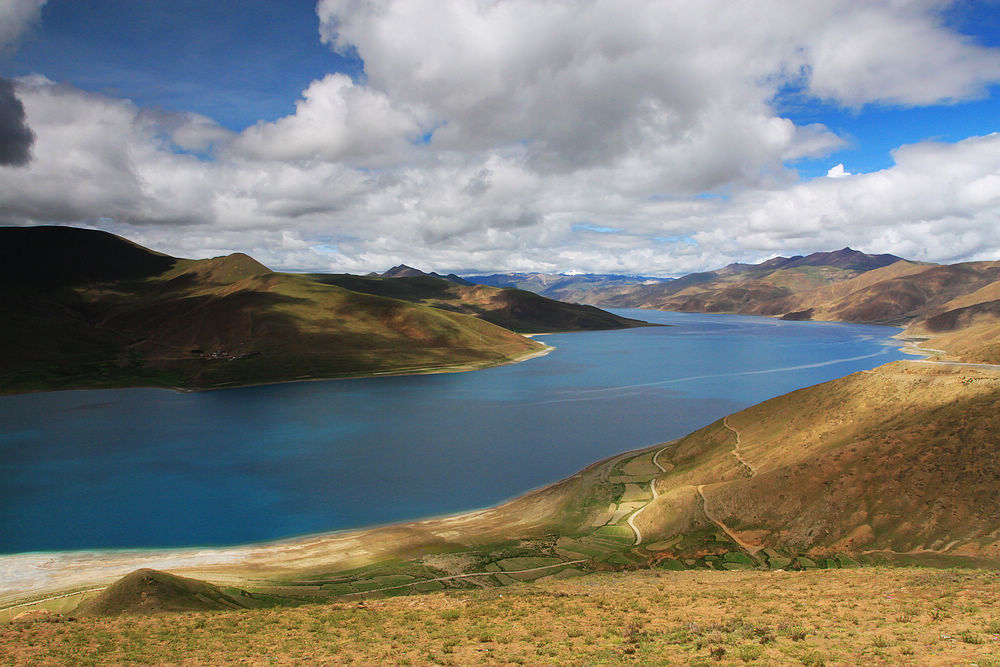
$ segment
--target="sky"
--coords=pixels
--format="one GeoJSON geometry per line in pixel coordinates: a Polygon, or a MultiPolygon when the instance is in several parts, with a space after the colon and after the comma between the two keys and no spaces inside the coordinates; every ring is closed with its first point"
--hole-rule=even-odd
{"type": "Polygon", "coordinates": [[[699,0],[0,0],[0,225],[61,224],[103,229],[172,255],[197,258],[244,251],[274,269],[366,273],[403,263],[444,273],[520,271],[617,273],[666,276],[843,247],[936,262],[1000,259],[1000,1],[857,0],[699,0]]]}

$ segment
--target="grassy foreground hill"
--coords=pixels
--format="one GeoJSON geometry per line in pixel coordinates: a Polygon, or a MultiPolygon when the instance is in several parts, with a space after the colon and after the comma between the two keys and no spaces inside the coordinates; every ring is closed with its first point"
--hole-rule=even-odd
{"type": "Polygon", "coordinates": [[[0,663],[20,665],[165,664],[228,665],[344,664],[447,665],[790,665],[814,667],[841,665],[1000,665],[1000,578],[996,572],[952,571],[917,568],[868,568],[861,570],[790,572],[676,572],[654,571],[603,573],[566,580],[552,579],[530,585],[451,591],[387,599],[343,600],[292,608],[189,612],[155,616],[122,616],[102,618],[30,617],[0,628],[0,663]]]}
{"type": "MultiPolygon", "coordinates": [[[[0,275],[6,287],[0,295],[0,346],[9,353],[0,357],[0,393],[46,389],[142,385],[205,388],[287,380],[475,368],[509,362],[545,350],[544,346],[485,320],[484,313],[520,330],[595,328],[639,325],[594,309],[546,300],[513,311],[491,297],[492,309],[462,302],[465,295],[452,295],[444,308],[339,287],[323,277],[274,272],[242,253],[202,260],[174,259],[104,232],[63,227],[29,228],[0,228],[0,275]]],[[[517,301],[542,300],[532,295],[517,301]]]]}

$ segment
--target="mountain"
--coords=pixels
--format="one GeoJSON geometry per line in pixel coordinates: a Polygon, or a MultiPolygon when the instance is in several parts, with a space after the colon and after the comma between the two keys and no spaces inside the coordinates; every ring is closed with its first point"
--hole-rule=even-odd
{"type": "Polygon", "coordinates": [[[777,257],[758,264],[732,264],[717,270],[686,275],[669,282],[655,284],[599,287],[582,296],[584,302],[605,307],[634,307],[699,312],[736,312],[746,314],[756,314],[773,302],[801,292],[849,280],[870,271],[904,261],[893,255],[871,255],[846,248],[837,251],[816,253],[805,256],[777,257]]]}
{"type": "Polygon", "coordinates": [[[472,285],[475,284],[453,273],[443,276],[435,272],[427,273],[404,264],[400,264],[380,274],[372,274],[368,277],[397,278],[431,277],[444,279],[462,285],[472,285]]]}
{"type": "Polygon", "coordinates": [[[31,282],[77,284],[95,281],[136,280],[158,275],[175,265],[175,258],[152,251],[107,232],[59,226],[41,226],[37,227],[0,227],[0,278],[21,282],[31,282]]]}
{"type": "Polygon", "coordinates": [[[614,274],[555,274],[533,273],[505,273],[485,275],[468,275],[463,278],[471,283],[507,288],[515,288],[528,291],[557,300],[574,303],[589,303],[587,299],[590,294],[629,286],[655,284],[669,282],[670,279],[614,274]]]}
{"type": "Polygon", "coordinates": [[[273,272],[243,253],[203,260],[178,259],[155,252],[104,232],[63,227],[33,228],[0,228],[0,277],[6,287],[0,295],[0,346],[9,352],[0,357],[0,393],[55,388],[144,385],[205,388],[274,381],[480,367],[510,361],[540,351],[544,346],[497,326],[463,314],[343,289],[300,275],[273,272]]]}
{"type": "MultiPolygon", "coordinates": [[[[705,529],[720,529],[754,555],[768,548],[787,555],[804,554],[815,559],[846,553],[856,558],[874,555],[911,556],[942,562],[963,557],[1000,561],[1000,516],[996,511],[1000,497],[1000,445],[994,436],[1000,432],[1000,373],[981,371],[899,362],[769,400],[681,439],[659,458],[668,472],[657,479],[661,493],[637,523],[652,542],[705,529]]],[[[664,545],[668,557],[683,557],[683,549],[664,545]]]]}
{"type": "MultiPolygon", "coordinates": [[[[949,346],[964,353],[978,350],[977,360],[997,359],[1000,351],[980,345],[962,346],[957,339],[972,332],[965,324],[975,318],[979,330],[985,330],[996,313],[990,303],[1000,300],[1000,262],[973,262],[947,266],[912,262],[888,254],[870,255],[846,248],[836,251],[787,258],[779,257],[755,265],[733,264],[715,271],[691,274],[666,283],[646,285],[600,286],[581,296],[582,301],[605,307],[632,307],[687,312],[730,313],[780,317],[784,319],[860,322],[909,326],[908,334],[924,337],[939,335],[952,323],[962,323],[967,332],[948,337],[949,346]]],[[[985,332],[979,338],[986,341],[991,335],[985,332]]]]}
{"type": "Polygon", "coordinates": [[[419,270],[408,266],[404,264],[400,264],[379,275],[380,277],[389,278],[414,277],[426,276],[429,275],[419,270]]]}
{"type": "Polygon", "coordinates": [[[468,281],[502,287],[515,287],[560,300],[604,307],[633,307],[712,312],[733,312],[805,289],[846,280],[866,272],[902,261],[899,257],[890,254],[870,255],[848,248],[836,251],[815,253],[805,256],[777,257],[758,264],[734,263],[713,271],[694,273],[671,279],[632,275],[515,273],[465,276],[468,281]],[[669,300],[676,293],[677,300],[669,300]]]}
{"type": "Polygon", "coordinates": [[[763,270],[767,271],[805,266],[823,266],[863,272],[890,265],[903,259],[891,254],[870,255],[846,247],[838,251],[813,253],[807,256],[794,256],[790,258],[777,257],[757,265],[742,265],[746,267],[742,272],[749,272],[763,270]]]}
{"type": "Polygon", "coordinates": [[[758,307],[760,314],[775,315],[785,312],[811,310],[811,319],[898,324],[906,324],[938,315],[961,303],[970,306],[981,298],[985,299],[1000,279],[1000,262],[981,262],[958,264],[949,266],[906,263],[896,264],[866,273],[840,284],[800,292],[758,307]]]}
{"type": "Polygon", "coordinates": [[[536,333],[624,328],[648,325],[642,321],[621,317],[594,307],[560,302],[528,291],[512,288],[499,288],[483,285],[464,284],[433,274],[427,274],[408,267],[396,267],[380,277],[343,274],[312,274],[311,278],[324,284],[335,285],[357,292],[388,297],[470,315],[517,332],[536,333]]]}
{"type": "Polygon", "coordinates": [[[992,300],[946,310],[917,322],[907,328],[906,333],[909,337],[924,338],[929,342],[922,344],[926,347],[943,348],[946,355],[953,355],[967,362],[993,364],[1000,364],[1000,300],[992,300]]]}

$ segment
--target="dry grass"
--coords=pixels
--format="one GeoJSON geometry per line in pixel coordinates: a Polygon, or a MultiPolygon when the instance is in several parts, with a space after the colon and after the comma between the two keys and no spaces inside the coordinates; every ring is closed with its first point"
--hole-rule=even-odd
{"type": "Polygon", "coordinates": [[[644,512],[639,525],[651,540],[665,540],[706,526],[698,497],[690,490],[704,484],[705,508],[748,542],[778,550],[824,556],[839,552],[861,554],[882,550],[906,553],[940,553],[996,559],[998,554],[996,506],[1000,477],[997,434],[1000,430],[1000,374],[995,370],[936,367],[900,362],[780,396],[730,416],[727,423],[741,433],[740,457],[734,456],[735,436],[721,421],[683,438],[660,458],[674,466],[658,479],[661,497],[644,512]],[[753,467],[749,477],[741,459],[753,467]]]}
{"type": "Polygon", "coordinates": [[[496,588],[306,606],[293,609],[184,613],[156,616],[0,625],[0,665],[172,664],[563,664],[960,665],[1000,665],[995,657],[1000,651],[1000,575],[988,571],[868,568],[858,570],[791,572],[641,572],[594,574],[578,578],[496,588]]]}

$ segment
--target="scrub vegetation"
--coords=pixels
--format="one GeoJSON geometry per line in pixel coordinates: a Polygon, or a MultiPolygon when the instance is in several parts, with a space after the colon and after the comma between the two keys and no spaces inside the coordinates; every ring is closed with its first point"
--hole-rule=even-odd
{"type": "Polygon", "coordinates": [[[996,665],[1000,642],[1000,576],[993,571],[875,568],[790,572],[644,571],[591,574],[570,579],[549,578],[530,584],[443,591],[383,599],[344,599],[295,607],[76,618],[39,615],[0,627],[0,664],[336,664],[465,665],[469,664],[778,665],[996,665]]]}

